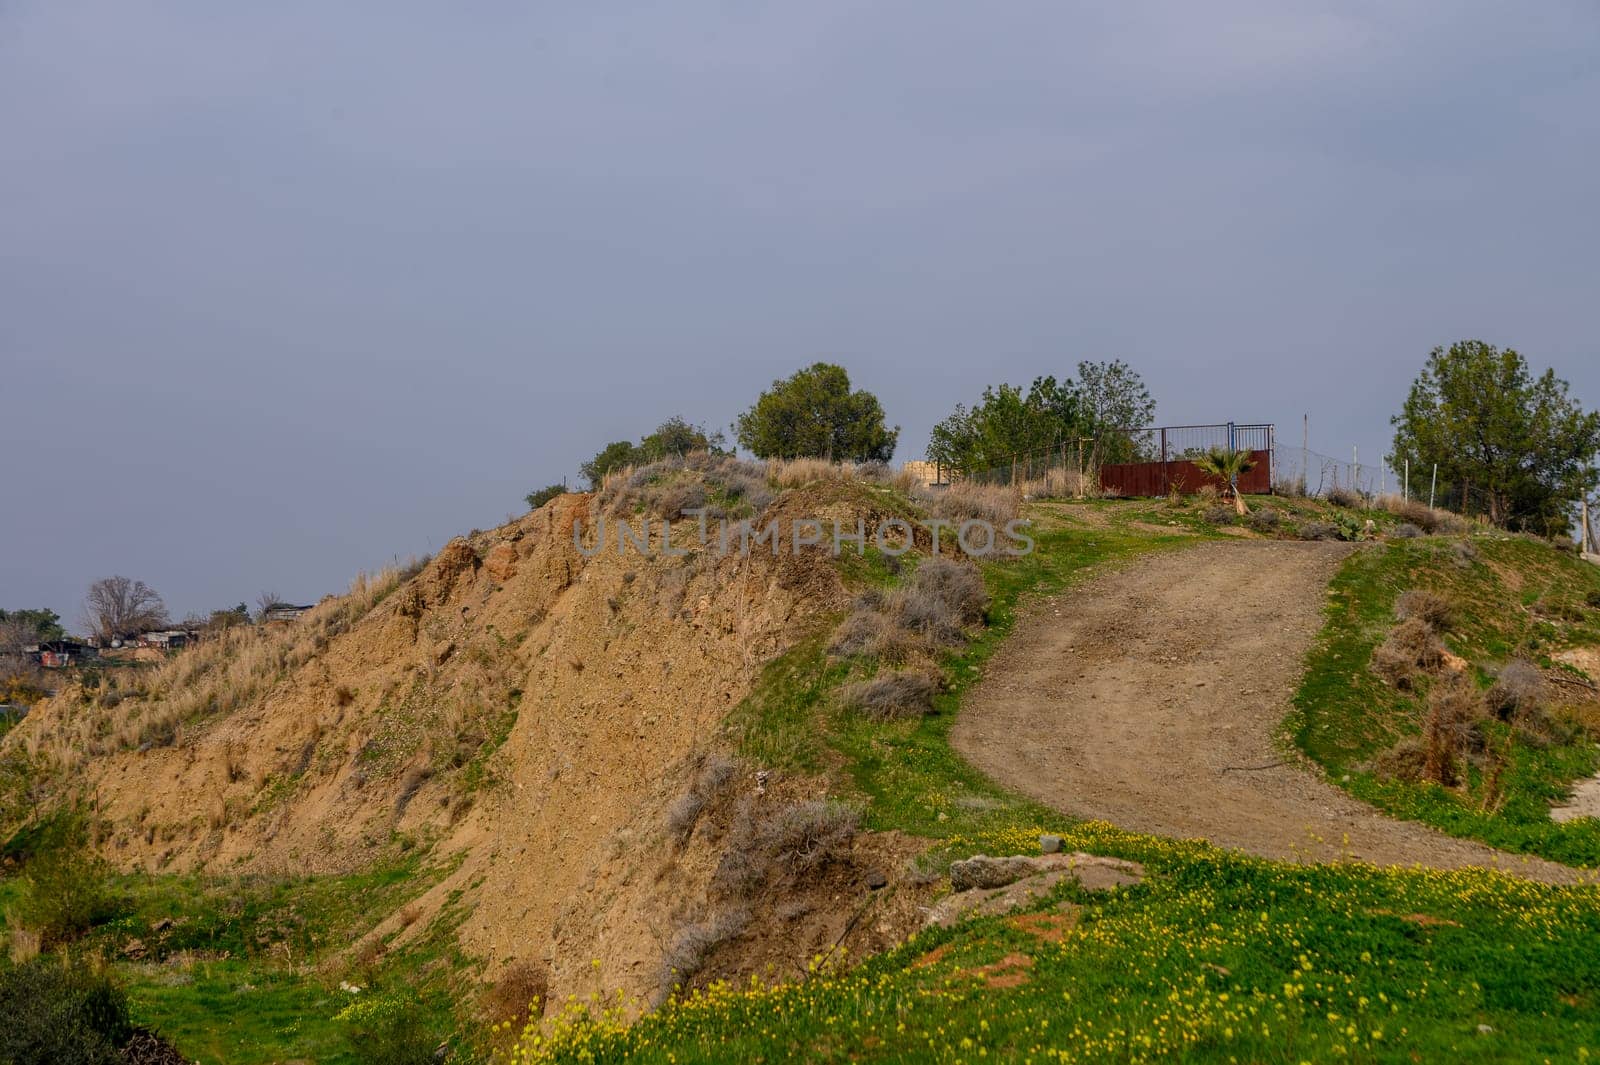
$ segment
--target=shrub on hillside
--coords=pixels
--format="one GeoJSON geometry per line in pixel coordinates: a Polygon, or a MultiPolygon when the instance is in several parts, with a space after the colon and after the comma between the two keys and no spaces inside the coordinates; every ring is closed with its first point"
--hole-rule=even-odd
{"type": "Polygon", "coordinates": [[[1217,505],[1209,507],[1203,512],[1203,517],[1206,522],[1213,525],[1224,526],[1234,524],[1238,517],[1237,513],[1233,507],[1217,505]]]}
{"type": "Polygon", "coordinates": [[[0,969],[0,1009],[5,1019],[0,1024],[0,1061],[12,1065],[120,1065],[123,1059],[119,1050],[133,1035],[125,996],[106,973],[71,965],[56,957],[40,957],[14,967],[0,969]]]}
{"type": "Polygon", "coordinates": [[[437,1034],[428,1031],[419,1002],[409,991],[365,996],[340,1011],[335,1019],[347,1025],[347,1043],[353,1060],[364,1065],[435,1065],[441,1058],[435,1056],[440,1043],[437,1034]]]}
{"type": "Polygon", "coordinates": [[[495,981],[482,993],[482,1008],[492,1024],[501,1025],[509,1032],[520,1032],[528,1022],[541,1016],[548,996],[549,974],[543,963],[532,961],[518,961],[509,965],[495,981]]]}
{"type": "Polygon", "coordinates": [[[749,799],[741,805],[729,835],[729,841],[711,881],[712,891],[722,899],[740,901],[754,898],[765,889],[811,874],[829,863],[846,857],[860,824],[859,812],[833,800],[812,800],[768,807],[749,799]]]}
{"type": "Polygon", "coordinates": [[[1413,689],[1420,675],[1437,670],[1443,664],[1444,646],[1431,626],[1420,618],[1412,617],[1401,621],[1372,653],[1371,667],[1384,679],[1397,688],[1404,690],[1413,689]]]}
{"type": "Polygon", "coordinates": [[[932,701],[939,688],[938,679],[922,671],[900,671],[882,674],[869,680],[848,686],[841,693],[844,705],[870,718],[881,721],[898,720],[923,716],[933,711],[932,701]]]}
{"type": "Polygon", "coordinates": [[[980,573],[971,563],[935,556],[923,561],[906,584],[891,597],[891,607],[904,627],[935,643],[948,644],[959,642],[965,628],[982,620],[988,605],[988,596],[980,573]]]}
{"type": "Polygon", "coordinates": [[[703,755],[694,770],[689,788],[669,808],[667,816],[667,829],[680,845],[688,842],[703,811],[725,793],[736,777],[738,766],[732,759],[717,753],[703,755]]]}
{"type": "Polygon", "coordinates": [[[1345,539],[1345,534],[1339,526],[1332,523],[1314,521],[1305,523],[1298,531],[1299,539],[1307,541],[1336,541],[1345,539]]]}
{"type": "Polygon", "coordinates": [[[1408,522],[1402,522],[1394,527],[1390,532],[1390,537],[1396,539],[1412,539],[1424,535],[1422,530],[1417,526],[1408,522]]]}
{"type": "Polygon", "coordinates": [[[1402,593],[1397,599],[1395,610],[1397,619],[1418,618],[1436,630],[1447,630],[1450,626],[1453,612],[1451,603],[1446,597],[1429,591],[1413,589],[1402,593]]]}
{"type": "Polygon", "coordinates": [[[1325,494],[1326,501],[1336,506],[1347,508],[1356,508],[1362,506],[1364,501],[1361,495],[1352,488],[1337,485],[1327,490],[1325,494]]]}
{"type": "Polygon", "coordinates": [[[1249,526],[1258,533],[1269,534],[1277,531],[1281,527],[1282,516],[1277,510],[1269,508],[1261,508],[1251,513],[1247,519],[1249,526]]]}
{"type": "Polygon", "coordinates": [[[567,489],[564,484],[552,484],[528,494],[525,499],[530,509],[537,510],[551,500],[565,493],[567,489]]]}
{"type": "Polygon", "coordinates": [[[1376,501],[1380,508],[1429,534],[1445,534],[1463,532],[1468,526],[1464,519],[1448,511],[1429,507],[1425,503],[1395,495],[1384,495],[1376,501]]]}
{"type": "Polygon", "coordinates": [[[1546,687],[1543,675],[1537,665],[1522,659],[1513,659],[1503,667],[1486,694],[1486,702],[1491,712],[1500,720],[1510,722],[1541,709],[1546,695],[1546,687]]]}
{"type": "Polygon", "coordinates": [[[1448,787],[1458,783],[1461,759],[1473,744],[1475,726],[1487,715],[1483,696],[1469,677],[1458,674],[1443,678],[1430,689],[1422,739],[1424,758],[1422,777],[1448,787]]]}
{"type": "Polygon", "coordinates": [[[21,889],[15,901],[7,910],[7,924],[16,929],[24,929],[38,936],[42,948],[47,949],[71,942],[115,913],[115,898],[109,890],[105,865],[88,849],[83,837],[75,835],[57,845],[40,851],[26,863],[21,879],[21,889]]]}

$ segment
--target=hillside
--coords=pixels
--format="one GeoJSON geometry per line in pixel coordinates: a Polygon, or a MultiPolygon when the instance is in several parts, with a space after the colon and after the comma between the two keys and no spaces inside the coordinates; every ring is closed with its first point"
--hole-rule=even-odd
{"type": "MultiPolygon", "coordinates": [[[[1453,550],[1471,531],[1416,537],[1399,515],[1302,500],[1261,501],[1247,523],[1200,500],[1029,501],[1038,550],[981,565],[880,552],[737,557],[578,550],[573,522],[711,507],[732,517],[877,519],[967,513],[1005,520],[1019,502],[1005,491],[916,499],[895,483],[815,464],[785,470],[703,459],[643,469],[595,495],[564,495],[514,523],[458,540],[417,570],[365,580],[294,627],[257,631],[177,656],[159,670],[64,693],[3,741],[12,816],[38,831],[50,812],[82,799],[97,850],[116,866],[117,917],[96,920],[83,943],[118,960],[142,1017],[203,1061],[355,1060],[349,1039],[399,1007],[466,1061],[516,1038],[530,997],[546,1017],[520,1038],[519,1060],[724,1060],[785,1046],[827,1059],[968,1060],[979,1048],[1121,1061],[1180,1048],[1210,1058],[1455,1055],[1479,1023],[1560,1055],[1594,1029],[1600,970],[1582,945],[1600,933],[1600,898],[1593,887],[1545,887],[1482,871],[1408,872],[1356,863],[1307,868],[1159,838],[1195,829],[1079,807],[1076,772],[1023,761],[1036,746],[1090,737],[1077,723],[1043,717],[1008,731],[1022,753],[987,777],[959,754],[951,736],[1017,686],[1044,695],[1102,683],[1165,628],[1184,655],[1278,654],[1281,677],[1249,713],[1264,742],[1286,712],[1299,658],[1327,604],[1312,668],[1337,640],[1343,582],[1375,561],[1453,550]],[[1059,883],[1027,919],[994,917],[923,931],[929,905],[949,897],[949,863],[976,854],[1035,854],[1044,834],[1074,849],[1143,862],[1146,881],[1106,894],[1059,883]],[[1183,583],[1195,548],[1223,557],[1326,557],[1301,583],[1314,601],[1281,611],[1227,575],[1183,583]],[[1143,632],[1105,621],[1114,610],[1148,611],[1163,594],[1176,601],[1143,632]],[[1348,1034],[1350,1011],[1377,1001],[1398,1015],[1348,1034]],[[1242,645],[1224,623],[1253,610],[1261,647],[1242,645]],[[1081,619],[1084,640],[1041,646],[1043,638],[1081,619]],[[1024,673],[1031,662],[1069,669],[1065,685],[1024,673]],[[248,990],[251,1003],[220,1021],[213,1007],[248,990]],[[1282,543],[1299,539],[1359,538],[1364,547],[1282,543]],[[851,1038],[824,1038],[841,1016],[854,1018],[851,1038]],[[1347,551],[1330,597],[1319,588],[1347,551]],[[1521,947],[1514,964],[1483,961],[1521,947]]],[[[1132,705],[1176,704],[1162,670],[1133,671],[1132,705]]],[[[1521,538],[1531,567],[1571,577],[1572,557],[1521,538]]],[[[1541,637],[1551,653],[1585,639],[1587,615],[1541,637]]],[[[1151,775],[1194,769],[1153,757],[1151,775]]],[[[20,889],[0,878],[0,910],[20,889]]],[[[1217,718],[1219,749],[1237,723],[1217,718]]]]}

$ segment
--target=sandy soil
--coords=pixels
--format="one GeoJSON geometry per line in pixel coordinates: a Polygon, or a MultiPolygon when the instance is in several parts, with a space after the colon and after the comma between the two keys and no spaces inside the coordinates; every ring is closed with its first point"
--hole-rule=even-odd
{"type": "Polygon", "coordinates": [[[1327,583],[1350,545],[1263,541],[1206,544],[1141,560],[1133,566],[1102,575],[1067,593],[1033,602],[966,702],[952,734],[955,745],[974,765],[1006,785],[1074,816],[1105,820],[1131,830],[1179,838],[1199,838],[1276,859],[1323,861],[1358,859],[1386,865],[1491,866],[1540,880],[1574,882],[1580,874],[1563,866],[1445,836],[1419,824],[1391,819],[1344,793],[1275,743],[1274,734],[1288,709],[1307,652],[1320,626],[1327,583]]]}

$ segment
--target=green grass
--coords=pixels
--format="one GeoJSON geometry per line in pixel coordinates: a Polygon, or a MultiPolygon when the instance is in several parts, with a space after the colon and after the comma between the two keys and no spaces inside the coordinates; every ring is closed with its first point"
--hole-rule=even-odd
{"type": "MultiPolygon", "coordinates": [[[[1285,727],[1290,739],[1355,795],[1396,816],[1425,822],[1451,834],[1577,866],[1600,867],[1600,823],[1590,819],[1561,824],[1549,820],[1548,807],[1565,796],[1571,783],[1600,769],[1600,756],[1591,737],[1575,729],[1569,742],[1540,747],[1513,742],[1510,767],[1502,777],[1503,805],[1486,801],[1484,773],[1472,766],[1461,790],[1381,779],[1371,771],[1372,760],[1402,738],[1418,734],[1426,699],[1391,688],[1367,667],[1372,651],[1394,624],[1394,603],[1401,592],[1417,587],[1447,595],[1456,609],[1445,643],[1472,664],[1481,683],[1488,684],[1489,671],[1517,655],[1549,664],[1549,655],[1567,646],[1600,644],[1600,611],[1585,606],[1587,594],[1600,588],[1600,569],[1528,539],[1478,536],[1471,541],[1477,558],[1465,564],[1456,553],[1456,539],[1424,538],[1359,552],[1346,562],[1330,587],[1326,622],[1285,727]]],[[[1510,730],[1500,729],[1495,739],[1506,742],[1510,730]]]]}
{"type": "MultiPolygon", "coordinates": [[[[97,925],[71,950],[107,958],[128,993],[133,1021],[160,1032],[192,1060],[208,1065],[263,1065],[296,1059],[341,1065],[355,1061],[348,1026],[335,1016],[357,997],[339,988],[342,980],[362,986],[361,995],[405,994],[441,1040],[452,1035],[469,1047],[480,1039],[476,1019],[456,1016],[473,967],[455,946],[454,927],[465,914],[447,911],[412,946],[365,961],[341,960],[341,953],[370,930],[376,918],[396,910],[438,880],[447,870],[412,858],[353,875],[287,878],[234,876],[119,875],[110,879],[115,915],[97,925]]],[[[16,896],[17,878],[0,879],[0,914],[16,896]]]]}
{"type": "Polygon", "coordinates": [[[1125,1062],[1171,1057],[1195,1062],[1570,1061],[1600,1051],[1600,957],[1591,948],[1600,931],[1600,897],[1593,888],[1560,890],[1477,870],[1443,873],[1274,863],[1057,819],[1020,831],[1013,845],[1026,846],[1040,827],[1062,831],[1073,848],[1143,856],[1154,876],[1138,887],[1094,896],[1064,891],[1059,900],[1080,906],[1076,927],[1060,945],[1046,942],[1004,917],[919,933],[899,949],[857,967],[782,986],[717,987],[626,1026],[621,1013],[597,1019],[571,1012],[525,1061],[669,1062],[786,1060],[904,1062],[1052,1061],[1125,1062]],[[980,971],[1009,957],[1025,982],[997,987],[980,971]]]}

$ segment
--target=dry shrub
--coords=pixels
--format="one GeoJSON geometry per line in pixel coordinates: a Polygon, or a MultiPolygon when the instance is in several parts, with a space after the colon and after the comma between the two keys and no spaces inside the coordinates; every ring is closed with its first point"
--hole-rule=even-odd
{"type": "Polygon", "coordinates": [[[793,882],[847,856],[861,819],[856,810],[832,800],[812,800],[761,809],[754,800],[744,802],[735,818],[728,845],[712,877],[711,888],[719,897],[746,902],[764,891],[793,882]]]}
{"type": "Polygon", "coordinates": [[[1022,486],[1023,498],[1037,500],[1095,498],[1100,495],[1099,485],[1096,479],[1075,469],[1055,468],[1046,471],[1042,477],[1025,482],[1022,486]]]}
{"type": "Polygon", "coordinates": [[[1422,536],[1424,532],[1417,526],[1408,522],[1402,522],[1394,527],[1389,534],[1392,539],[1410,539],[1422,536]]]}
{"type": "Polygon", "coordinates": [[[1336,506],[1347,508],[1357,508],[1363,505],[1364,500],[1360,494],[1352,488],[1336,485],[1326,491],[1324,498],[1328,502],[1336,506]]]}
{"type": "Polygon", "coordinates": [[[986,521],[998,530],[1018,516],[1020,503],[1018,489],[1010,487],[985,485],[963,480],[942,490],[926,489],[917,493],[917,498],[925,502],[931,517],[957,522],[972,520],[986,521]]]}
{"type": "Polygon", "coordinates": [[[1501,721],[1512,722],[1525,715],[1542,711],[1546,696],[1546,684],[1541,670],[1534,664],[1522,659],[1514,659],[1503,667],[1485,696],[1489,710],[1501,721]]]}
{"type": "Polygon", "coordinates": [[[988,605],[988,596],[980,573],[971,563],[935,556],[921,563],[908,582],[891,597],[890,606],[903,627],[936,644],[955,644],[960,642],[967,627],[982,620],[988,605]]]}
{"type": "Polygon", "coordinates": [[[1230,525],[1234,524],[1238,516],[1234,507],[1221,505],[1207,507],[1203,514],[1203,519],[1208,523],[1214,525],[1230,525]]]}
{"type": "Polygon", "coordinates": [[[1430,688],[1422,741],[1424,760],[1422,778],[1447,786],[1453,786],[1459,780],[1459,767],[1462,756],[1475,745],[1476,725],[1488,714],[1482,694],[1470,678],[1464,675],[1454,675],[1442,679],[1430,688]]]}
{"type": "Polygon", "coordinates": [[[1221,491],[1215,483],[1205,482],[1195,490],[1194,495],[1201,504],[1208,506],[1217,502],[1221,499],[1221,491]]]}
{"type": "Polygon", "coordinates": [[[666,822],[667,829],[680,845],[688,842],[703,811],[726,793],[736,778],[739,766],[733,760],[719,753],[712,753],[702,757],[694,773],[689,789],[675,801],[668,811],[666,822]]]}
{"type": "Polygon", "coordinates": [[[417,792],[432,775],[432,767],[423,763],[409,767],[401,778],[394,804],[394,817],[399,818],[417,792]]]}
{"type": "Polygon", "coordinates": [[[1467,527],[1466,521],[1459,516],[1448,511],[1429,507],[1424,503],[1394,495],[1384,495],[1377,500],[1377,506],[1428,534],[1444,534],[1463,532],[1467,527]]]}
{"type": "Polygon", "coordinates": [[[774,500],[766,466],[706,452],[695,452],[683,457],[670,457],[636,468],[628,468],[608,474],[597,496],[601,509],[624,514],[642,510],[648,515],[674,520],[682,516],[685,510],[704,508],[711,518],[731,515],[735,512],[754,514],[762,511],[774,500]]]}
{"type": "Polygon", "coordinates": [[[1246,520],[1253,530],[1259,533],[1271,533],[1277,531],[1281,524],[1281,514],[1276,510],[1269,508],[1263,508],[1252,512],[1246,520]]]}
{"type": "Polygon", "coordinates": [[[514,1032],[520,1032],[530,1021],[542,1015],[548,997],[549,981],[548,971],[542,963],[526,960],[512,963],[482,994],[482,1011],[491,1024],[505,1024],[514,1032]]]}
{"type": "Polygon", "coordinates": [[[770,459],[766,468],[767,480],[781,488],[796,488],[820,481],[841,481],[853,479],[856,475],[856,469],[850,466],[820,458],[770,459]]]}
{"type": "Polygon", "coordinates": [[[335,703],[339,708],[347,707],[355,701],[356,695],[355,691],[349,687],[344,685],[339,685],[335,691],[335,703]]]}
{"type": "Polygon", "coordinates": [[[1338,526],[1328,522],[1308,522],[1301,526],[1298,532],[1299,538],[1306,541],[1336,541],[1344,539],[1344,534],[1338,526]]]}
{"type": "Polygon", "coordinates": [[[940,687],[938,678],[922,671],[902,671],[883,674],[866,681],[848,686],[841,693],[846,706],[870,718],[881,721],[899,720],[919,717],[933,712],[932,702],[940,687]]]}
{"type": "Polygon", "coordinates": [[[880,606],[865,606],[858,601],[857,609],[848,616],[836,632],[829,648],[830,653],[838,655],[870,655],[887,664],[902,664],[912,658],[921,647],[921,642],[911,633],[902,627],[896,618],[884,612],[880,606]]]}
{"type": "Polygon", "coordinates": [[[1394,628],[1384,642],[1374,649],[1371,659],[1371,666],[1378,674],[1401,691],[1414,689],[1418,678],[1423,674],[1437,670],[1443,663],[1444,647],[1433,628],[1419,617],[1408,617],[1394,628]]]}
{"type": "Polygon", "coordinates": [[[685,925],[677,929],[662,959],[662,971],[660,983],[663,999],[671,987],[685,985],[697,975],[720,946],[742,934],[749,924],[750,912],[745,906],[736,906],[716,911],[705,920],[685,925]]]}
{"type": "Polygon", "coordinates": [[[1478,553],[1470,541],[1463,539],[1455,542],[1452,546],[1452,552],[1454,556],[1454,563],[1458,568],[1465,569],[1469,567],[1478,560],[1478,553]]]}
{"type": "Polygon", "coordinates": [[[1418,618],[1436,630],[1449,630],[1453,614],[1452,604],[1446,597],[1429,591],[1413,589],[1402,593],[1397,599],[1395,609],[1396,617],[1401,620],[1418,618]]]}
{"type": "Polygon", "coordinates": [[[1375,772],[1380,778],[1412,783],[1422,780],[1426,762],[1426,755],[1423,742],[1415,737],[1409,737],[1401,740],[1388,750],[1379,755],[1375,764],[1375,772]]]}
{"type": "Polygon", "coordinates": [[[1584,601],[1586,606],[1592,609],[1600,609],[1600,589],[1591,589],[1585,593],[1584,601]]]}

